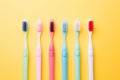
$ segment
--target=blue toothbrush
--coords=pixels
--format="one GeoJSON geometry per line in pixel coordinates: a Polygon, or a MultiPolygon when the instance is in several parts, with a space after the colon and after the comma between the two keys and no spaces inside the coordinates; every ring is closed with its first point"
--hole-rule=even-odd
{"type": "Polygon", "coordinates": [[[67,27],[68,27],[67,22],[66,20],[63,20],[62,25],[62,29],[64,40],[62,50],[62,80],[68,80],[68,72],[67,74],[68,68],[67,69],[68,66],[68,54],[66,45],[66,41],[67,27]]]}
{"type": "Polygon", "coordinates": [[[75,27],[76,36],[76,40],[75,53],[75,59],[76,73],[76,80],[80,80],[80,51],[79,40],[80,26],[80,21],[77,19],[76,19],[74,27],[75,27]]]}

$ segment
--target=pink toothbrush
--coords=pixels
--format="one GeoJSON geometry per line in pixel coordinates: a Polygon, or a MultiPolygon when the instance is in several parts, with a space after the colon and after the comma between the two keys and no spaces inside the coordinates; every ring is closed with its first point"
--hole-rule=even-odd
{"type": "Polygon", "coordinates": [[[53,41],[54,31],[54,21],[52,19],[50,22],[50,43],[49,56],[49,62],[50,76],[50,80],[54,80],[54,45],[53,41]]]}
{"type": "Polygon", "coordinates": [[[42,29],[42,24],[41,20],[38,20],[37,27],[38,36],[38,40],[36,52],[36,80],[41,80],[41,47],[40,40],[42,29]]]}

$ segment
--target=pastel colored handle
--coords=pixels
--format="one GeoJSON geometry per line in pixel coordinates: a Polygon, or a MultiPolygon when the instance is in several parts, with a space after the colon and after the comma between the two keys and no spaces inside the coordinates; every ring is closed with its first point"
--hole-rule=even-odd
{"type": "Polygon", "coordinates": [[[88,52],[88,62],[89,72],[88,70],[89,74],[89,80],[94,80],[93,65],[93,51],[92,42],[91,35],[90,33],[89,39],[88,52]]]}
{"type": "Polygon", "coordinates": [[[67,51],[65,50],[63,50],[62,55],[62,80],[68,80],[68,75],[67,71],[68,73],[68,67],[67,69],[68,65],[67,63],[68,63],[67,51]]]}
{"type": "Polygon", "coordinates": [[[27,49],[28,48],[24,49],[23,54],[23,80],[28,80],[28,53],[27,49]]]}
{"type": "MultiPolygon", "coordinates": [[[[80,80],[80,55],[75,55],[75,59],[76,69],[76,80],[80,80]]],[[[79,54],[81,53],[78,51],[77,50],[76,54],[80,53],[79,54]]]]}
{"type": "Polygon", "coordinates": [[[36,80],[41,80],[41,53],[40,49],[37,49],[36,64],[36,80]]]}
{"type": "Polygon", "coordinates": [[[89,80],[94,80],[93,67],[93,55],[89,55],[92,54],[92,51],[89,51],[88,60],[89,72],[89,80]]]}
{"type": "Polygon", "coordinates": [[[76,32],[76,41],[75,54],[75,62],[76,74],[76,80],[80,80],[80,50],[79,41],[78,36],[79,38],[79,32],[76,32]]]}
{"type": "Polygon", "coordinates": [[[62,80],[68,80],[67,69],[67,57],[62,57],[62,80]]]}
{"type": "Polygon", "coordinates": [[[54,80],[54,51],[50,51],[49,59],[49,63],[50,75],[50,80],[54,80]]]}

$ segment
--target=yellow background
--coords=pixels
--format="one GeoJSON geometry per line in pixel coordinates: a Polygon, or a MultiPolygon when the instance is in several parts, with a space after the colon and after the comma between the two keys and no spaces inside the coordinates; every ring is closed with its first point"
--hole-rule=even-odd
{"type": "Polygon", "coordinates": [[[52,17],[55,21],[55,25],[56,24],[54,40],[55,46],[55,80],[62,80],[61,61],[61,50],[63,39],[61,28],[61,22],[63,18],[66,18],[69,26],[68,29],[67,43],[69,55],[68,70],[68,74],[69,80],[75,80],[75,73],[74,56],[75,38],[75,34],[73,26],[75,19],[78,18],[81,20],[81,30],[79,40],[81,48],[81,80],[88,80],[88,61],[87,56],[88,40],[88,36],[86,24],[88,18],[90,17],[94,20],[95,26],[93,36],[94,56],[94,60],[95,80],[120,80],[120,0],[1,0],[0,3],[0,80],[22,80],[22,58],[23,42],[22,21],[24,19],[28,19],[30,24],[29,29],[28,41],[29,49],[29,80],[35,80],[36,78],[36,63],[35,63],[37,37],[36,28],[36,21],[40,18],[43,22],[43,30],[41,42],[42,42],[43,61],[42,70],[42,80],[49,80],[49,62],[48,64],[49,41],[50,37],[49,36],[49,22],[52,17]]]}

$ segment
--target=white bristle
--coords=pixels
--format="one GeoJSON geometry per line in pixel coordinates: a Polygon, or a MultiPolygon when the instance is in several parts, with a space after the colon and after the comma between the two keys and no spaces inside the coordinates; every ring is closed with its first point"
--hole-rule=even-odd
{"type": "Polygon", "coordinates": [[[24,19],[23,22],[27,22],[28,24],[28,20],[26,19],[24,19]]]}
{"type": "Polygon", "coordinates": [[[42,31],[42,21],[40,20],[38,20],[37,25],[37,31],[40,32],[42,31]]]}
{"type": "Polygon", "coordinates": [[[88,20],[89,23],[89,21],[93,21],[90,17],[88,20]]]}
{"type": "Polygon", "coordinates": [[[80,26],[81,28],[80,22],[79,18],[78,20],[77,18],[74,25],[75,29],[75,31],[80,31],[80,26]]]}

